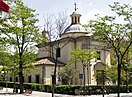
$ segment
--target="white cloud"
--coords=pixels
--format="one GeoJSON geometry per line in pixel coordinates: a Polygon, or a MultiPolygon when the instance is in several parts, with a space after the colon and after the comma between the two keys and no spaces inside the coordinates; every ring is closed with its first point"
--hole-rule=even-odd
{"type": "Polygon", "coordinates": [[[82,24],[86,24],[89,20],[95,20],[96,18],[96,16],[94,15],[100,14],[98,15],[102,17],[106,15],[101,11],[97,9],[92,9],[94,10],[90,10],[87,14],[83,15],[82,14],[81,22],[82,24]]]}

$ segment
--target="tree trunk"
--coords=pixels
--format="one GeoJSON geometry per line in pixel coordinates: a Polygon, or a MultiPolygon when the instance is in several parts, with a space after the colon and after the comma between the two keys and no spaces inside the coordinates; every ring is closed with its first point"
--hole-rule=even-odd
{"type": "Polygon", "coordinates": [[[86,89],[85,84],[86,84],[85,79],[85,65],[83,65],[83,71],[84,83],[83,82],[84,86],[84,95],[86,94],[86,90],[85,87],[86,89]]]}
{"type": "Polygon", "coordinates": [[[118,59],[118,96],[116,97],[120,97],[120,89],[121,77],[121,64],[118,59]]]}
{"type": "Polygon", "coordinates": [[[19,76],[20,88],[20,94],[24,93],[23,92],[23,68],[22,57],[22,53],[20,53],[20,57],[19,66],[19,76]]]}
{"type": "Polygon", "coordinates": [[[22,65],[21,63],[19,68],[20,68],[19,76],[20,88],[20,94],[24,93],[23,92],[23,73],[22,69],[22,65]]]}

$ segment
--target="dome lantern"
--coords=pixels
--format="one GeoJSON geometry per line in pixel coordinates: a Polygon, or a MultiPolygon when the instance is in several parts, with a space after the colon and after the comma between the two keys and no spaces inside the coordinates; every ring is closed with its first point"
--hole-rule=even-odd
{"type": "Polygon", "coordinates": [[[75,12],[74,12],[70,15],[71,17],[71,24],[80,24],[80,19],[81,15],[79,13],[75,12]]]}
{"type": "Polygon", "coordinates": [[[75,2],[74,6],[75,4],[75,10],[70,16],[71,18],[71,24],[80,24],[80,19],[81,15],[75,11],[78,9],[76,6],[77,4],[75,2]]]}
{"type": "Polygon", "coordinates": [[[87,35],[87,32],[83,27],[80,22],[80,20],[81,14],[77,13],[76,9],[77,10],[79,8],[76,8],[76,3],[74,4],[75,6],[75,10],[70,16],[71,18],[71,24],[63,31],[65,32],[61,34],[61,38],[69,37],[76,36],[76,37],[85,35],[86,33],[87,35]],[[74,35],[73,36],[73,34],[74,34],[74,35]]]}

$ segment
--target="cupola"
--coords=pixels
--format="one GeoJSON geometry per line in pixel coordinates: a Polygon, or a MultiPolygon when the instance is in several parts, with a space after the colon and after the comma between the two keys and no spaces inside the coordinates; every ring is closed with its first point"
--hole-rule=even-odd
{"type": "Polygon", "coordinates": [[[74,36],[75,37],[81,36],[85,34],[87,34],[87,32],[82,26],[80,22],[81,13],[80,15],[77,11],[78,8],[76,8],[76,3],[74,4],[75,6],[75,11],[70,15],[71,19],[71,24],[63,31],[65,32],[61,34],[61,38],[74,36]]]}
{"type": "Polygon", "coordinates": [[[75,11],[70,15],[71,19],[71,24],[80,24],[80,19],[81,15],[75,11]]]}

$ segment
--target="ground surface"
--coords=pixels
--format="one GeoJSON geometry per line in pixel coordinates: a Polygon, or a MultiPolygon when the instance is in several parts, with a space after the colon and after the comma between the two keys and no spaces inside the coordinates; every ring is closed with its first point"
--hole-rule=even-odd
{"type": "MultiPolygon", "coordinates": [[[[7,88],[9,89],[4,88],[3,90],[0,90],[0,97],[52,97],[52,94],[50,93],[43,92],[33,91],[31,95],[19,94],[13,94],[13,89],[7,88]]],[[[55,94],[54,97],[84,97],[79,95],[78,96],[68,95],[59,94],[55,94]]],[[[121,93],[121,95],[120,93],[121,97],[132,97],[132,93],[121,93]]],[[[110,95],[106,95],[103,97],[117,97],[117,94],[108,94],[110,95]]],[[[102,97],[102,95],[87,95],[89,96],[84,96],[87,97],[102,97]]]]}

